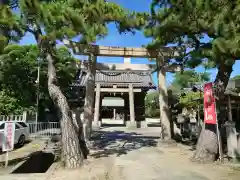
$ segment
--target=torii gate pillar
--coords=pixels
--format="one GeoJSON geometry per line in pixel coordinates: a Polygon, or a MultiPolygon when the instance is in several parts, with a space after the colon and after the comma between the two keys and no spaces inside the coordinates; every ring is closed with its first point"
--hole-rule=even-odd
{"type": "Polygon", "coordinates": [[[168,93],[166,83],[166,70],[164,67],[164,61],[163,57],[159,57],[157,58],[158,76],[158,80],[159,98],[160,118],[161,130],[161,135],[160,133],[161,139],[168,140],[172,139],[171,138],[171,131],[170,122],[171,120],[169,112],[168,99],[168,93]]]}

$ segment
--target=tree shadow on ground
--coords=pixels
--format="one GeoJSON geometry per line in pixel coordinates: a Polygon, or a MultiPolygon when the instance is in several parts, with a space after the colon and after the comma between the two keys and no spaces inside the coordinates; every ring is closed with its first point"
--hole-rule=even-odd
{"type": "Polygon", "coordinates": [[[145,136],[141,134],[137,133],[129,133],[122,131],[96,131],[93,133],[92,140],[93,140],[92,149],[97,151],[98,152],[92,154],[91,156],[95,158],[107,157],[111,155],[121,156],[122,155],[126,154],[131,151],[139,149],[145,147],[153,147],[157,146],[157,142],[159,138],[159,136],[145,136]]]}
{"type": "MultiPolygon", "coordinates": [[[[21,157],[8,160],[8,166],[13,166],[19,163],[28,159],[32,156],[40,152],[41,151],[38,151],[34,152],[29,154],[29,155],[21,157]]],[[[2,165],[2,168],[5,164],[5,159],[4,161],[0,161],[0,168],[2,165]]]]}
{"type": "Polygon", "coordinates": [[[25,162],[18,167],[14,170],[13,170],[12,174],[17,174],[34,173],[45,173],[50,167],[54,162],[54,154],[50,153],[42,152],[43,151],[40,151],[33,153],[30,155],[28,157],[25,162]]]}
{"type": "MultiPolygon", "coordinates": [[[[12,159],[8,161],[8,165],[9,167],[13,167],[13,171],[10,173],[13,174],[38,173],[45,173],[55,161],[55,157],[54,154],[41,151],[38,151],[31,153],[28,155],[23,157],[12,159]]],[[[0,167],[4,167],[5,163],[5,160],[4,162],[0,162],[0,167]]]]}
{"type": "Polygon", "coordinates": [[[175,133],[173,139],[174,140],[178,143],[183,145],[185,146],[189,146],[189,150],[191,151],[195,151],[196,149],[197,141],[197,137],[192,138],[194,139],[187,138],[183,138],[183,136],[181,134],[175,133]]]}

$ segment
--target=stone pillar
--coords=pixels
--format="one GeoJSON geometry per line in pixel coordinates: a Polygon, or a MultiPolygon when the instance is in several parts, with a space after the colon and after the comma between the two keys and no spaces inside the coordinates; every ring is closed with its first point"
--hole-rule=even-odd
{"type": "Polygon", "coordinates": [[[95,99],[95,105],[94,116],[93,127],[95,128],[99,128],[101,126],[101,122],[99,121],[100,111],[100,92],[101,94],[100,90],[101,86],[100,88],[100,84],[96,84],[96,88],[95,99]]]}
{"type": "Polygon", "coordinates": [[[228,157],[232,158],[234,161],[237,158],[238,150],[237,151],[238,147],[237,136],[235,124],[232,119],[232,114],[231,99],[229,95],[228,98],[228,120],[225,124],[226,128],[227,142],[228,153],[228,157]]]}
{"type": "Polygon", "coordinates": [[[130,112],[130,121],[133,122],[135,121],[135,117],[134,104],[134,98],[133,87],[131,83],[129,86],[129,98],[130,112]]]}
{"type": "MultiPolygon", "coordinates": [[[[237,138],[238,143],[237,147],[238,151],[238,155],[240,156],[240,133],[238,133],[237,138]]],[[[239,124],[240,119],[240,114],[238,113],[240,113],[239,109],[240,111],[239,106],[238,104],[237,107],[237,116],[236,123],[237,121],[239,124]]]]}
{"type": "Polygon", "coordinates": [[[114,108],[113,111],[113,119],[116,120],[116,108],[114,108]]]}
{"type": "Polygon", "coordinates": [[[168,97],[168,93],[166,83],[166,74],[164,61],[164,57],[159,57],[157,58],[158,76],[158,80],[159,98],[160,115],[161,133],[160,135],[162,140],[170,140],[171,138],[170,118],[169,116],[168,97]]]}
{"type": "Polygon", "coordinates": [[[238,150],[238,144],[237,135],[236,131],[235,124],[234,122],[226,122],[225,124],[226,128],[227,142],[228,154],[227,152],[228,157],[233,158],[231,159],[235,159],[237,158],[238,150]]]}
{"type": "Polygon", "coordinates": [[[239,106],[238,104],[237,106],[237,117],[236,121],[239,121],[240,119],[240,114],[238,113],[240,113],[239,109],[240,111],[239,106]]]}
{"type": "Polygon", "coordinates": [[[86,64],[87,74],[86,91],[85,95],[84,110],[83,130],[84,137],[86,142],[90,141],[91,134],[92,130],[92,126],[94,107],[94,93],[95,83],[96,65],[96,61],[97,57],[92,54],[89,57],[88,63],[86,64]]]}
{"type": "Polygon", "coordinates": [[[228,107],[227,105],[228,113],[228,121],[232,121],[230,122],[234,121],[232,119],[232,112],[231,99],[230,95],[228,95],[228,107]]]}
{"type": "Polygon", "coordinates": [[[143,91],[142,93],[141,91],[141,101],[140,106],[144,107],[142,108],[141,109],[141,114],[140,112],[141,116],[141,118],[140,121],[141,119],[140,124],[141,122],[140,127],[143,128],[148,128],[148,124],[146,119],[145,116],[145,99],[147,92],[143,91]],[[143,114],[144,116],[145,117],[142,116],[143,114]]]}
{"type": "Polygon", "coordinates": [[[134,98],[133,85],[131,84],[129,84],[129,100],[130,116],[130,121],[127,121],[127,127],[136,127],[135,115],[134,106],[134,98]]]}

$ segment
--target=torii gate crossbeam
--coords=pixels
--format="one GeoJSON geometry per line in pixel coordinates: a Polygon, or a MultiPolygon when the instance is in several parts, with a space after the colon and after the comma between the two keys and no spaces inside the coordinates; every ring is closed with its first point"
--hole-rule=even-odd
{"type": "Polygon", "coordinates": [[[87,55],[92,54],[96,56],[102,56],[121,57],[131,57],[150,58],[155,58],[159,57],[159,55],[170,58],[178,55],[176,48],[170,47],[163,47],[159,50],[148,50],[147,48],[125,47],[109,46],[89,45],[85,45],[75,42],[67,40],[63,40],[63,43],[68,47],[72,49],[75,54],[87,55]]]}

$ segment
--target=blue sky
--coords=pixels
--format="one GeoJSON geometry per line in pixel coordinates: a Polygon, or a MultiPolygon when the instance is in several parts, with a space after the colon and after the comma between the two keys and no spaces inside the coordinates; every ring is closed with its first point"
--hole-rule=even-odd
{"type": "MultiPolygon", "coordinates": [[[[143,36],[142,32],[138,32],[134,35],[130,33],[120,35],[117,31],[114,24],[109,24],[109,35],[103,39],[97,41],[98,46],[99,45],[114,46],[123,46],[140,47],[147,44],[152,40],[143,36]]],[[[110,1],[115,2],[119,4],[128,9],[141,12],[149,12],[151,0],[112,0],[110,1]]],[[[119,57],[120,58],[112,57],[99,57],[98,60],[99,62],[112,63],[119,63],[123,62],[123,58],[119,57]]],[[[27,34],[21,41],[20,43],[23,44],[33,44],[36,42],[31,34],[27,34]]],[[[149,59],[139,58],[132,58],[131,61],[134,64],[147,64],[151,63],[147,60],[149,59]]],[[[238,74],[240,74],[240,62],[237,62],[234,66],[234,70],[232,74],[232,77],[238,74]]],[[[211,70],[207,70],[211,73],[211,78],[213,81],[215,77],[217,72],[215,68],[211,70]]],[[[167,83],[170,84],[173,78],[173,74],[169,73],[167,75],[167,83]]],[[[157,83],[157,78],[156,74],[153,74],[153,78],[155,83],[157,83]]],[[[200,72],[205,70],[201,67],[196,68],[196,70],[200,72]]],[[[204,40],[204,42],[208,40],[207,36],[204,40]]]]}

